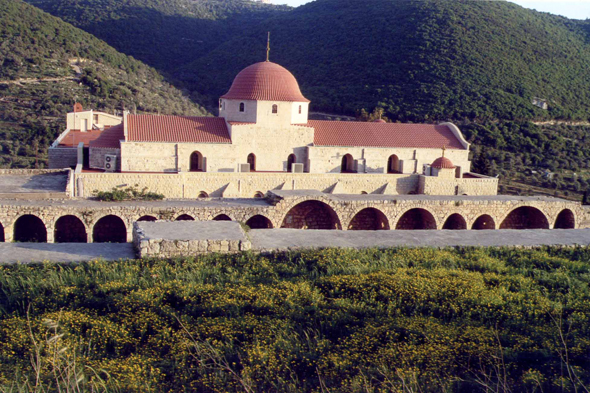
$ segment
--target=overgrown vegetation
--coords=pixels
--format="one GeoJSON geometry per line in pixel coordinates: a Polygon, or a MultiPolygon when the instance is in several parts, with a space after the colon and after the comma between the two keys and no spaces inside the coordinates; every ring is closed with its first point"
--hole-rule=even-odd
{"type": "Polygon", "coordinates": [[[249,391],[336,392],[397,391],[402,392],[583,392],[590,386],[590,248],[559,249],[548,248],[537,250],[491,249],[434,250],[428,249],[401,249],[356,251],[336,249],[298,253],[215,255],[184,259],[95,262],[72,265],[56,264],[0,266],[0,386],[6,391],[27,385],[57,391],[56,370],[77,377],[87,388],[105,386],[105,391],[146,392],[192,391],[207,392],[249,391]]]}
{"type": "Polygon", "coordinates": [[[148,187],[144,187],[141,191],[137,189],[138,185],[134,185],[136,186],[121,188],[113,187],[111,191],[102,191],[94,190],[95,197],[100,201],[107,201],[111,202],[116,201],[118,202],[123,201],[151,201],[162,200],[166,197],[164,195],[148,191],[148,187]]]}

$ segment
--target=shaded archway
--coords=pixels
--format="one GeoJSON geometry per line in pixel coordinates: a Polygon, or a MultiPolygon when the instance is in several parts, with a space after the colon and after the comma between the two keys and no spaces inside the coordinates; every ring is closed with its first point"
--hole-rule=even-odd
{"type": "Polygon", "coordinates": [[[260,215],[256,215],[252,217],[246,222],[246,225],[250,227],[252,229],[272,229],[273,227],[272,223],[267,217],[260,215]]]}
{"type": "Polygon", "coordinates": [[[127,243],[127,233],[125,223],[120,217],[113,215],[109,215],[104,217],[103,217],[94,225],[93,232],[93,243],[127,243]]]}
{"type": "Polygon", "coordinates": [[[500,225],[500,229],[549,229],[549,224],[546,217],[539,209],[529,206],[525,206],[514,209],[504,220],[500,225]]]}
{"type": "Polygon", "coordinates": [[[0,222],[0,242],[5,242],[5,237],[4,228],[2,224],[0,222]]]}
{"type": "Polygon", "coordinates": [[[73,215],[67,215],[59,218],[55,223],[54,236],[54,243],[88,243],[87,234],[85,226],[79,218],[73,215]]]}
{"type": "Polygon", "coordinates": [[[37,243],[47,242],[47,231],[45,225],[41,219],[33,215],[23,215],[17,219],[14,225],[14,232],[13,241],[16,242],[39,242],[37,243]]]}
{"type": "Polygon", "coordinates": [[[387,169],[387,173],[400,173],[399,163],[399,159],[397,155],[391,155],[388,160],[387,169]]]}
{"type": "Polygon", "coordinates": [[[352,156],[353,155],[347,154],[342,157],[341,166],[341,173],[354,173],[354,160],[352,156]]]}
{"type": "Polygon", "coordinates": [[[247,158],[247,162],[250,166],[250,171],[256,171],[256,156],[252,153],[250,153],[247,158]]]}
{"type": "Polygon", "coordinates": [[[436,221],[433,215],[428,211],[424,209],[418,208],[414,208],[404,213],[398,221],[396,227],[397,230],[436,230],[436,221]]]}
{"type": "Polygon", "coordinates": [[[200,172],[204,171],[204,162],[203,157],[201,153],[197,151],[196,151],[191,154],[190,159],[190,171],[193,172],[200,172]]]}
{"type": "Polygon", "coordinates": [[[232,221],[232,219],[228,216],[224,214],[221,214],[213,218],[214,221],[232,221]]]}
{"type": "Polygon", "coordinates": [[[490,215],[484,214],[477,218],[477,220],[473,223],[472,228],[474,230],[493,230],[496,228],[495,223],[493,219],[490,215]]]}
{"type": "Polygon", "coordinates": [[[191,216],[187,214],[181,214],[183,215],[178,216],[175,221],[194,221],[195,219],[191,216]]]}
{"type": "Polygon", "coordinates": [[[149,215],[146,215],[141,217],[136,221],[145,222],[153,222],[157,221],[157,218],[153,216],[149,215]]]}
{"type": "Polygon", "coordinates": [[[198,198],[208,198],[209,196],[207,192],[203,191],[201,191],[200,193],[199,191],[198,198]]]}
{"type": "Polygon", "coordinates": [[[286,215],[282,223],[281,228],[303,229],[323,229],[327,230],[336,229],[341,229],[340,221],[335,211],[328,204],[315,200],[310,200],[301,203],[293,207],[286,215]]]}
{"type": "Polygon", "coordinates": [[[265,196],[265,194],[263,192],[259,191],[257,191],[254,196],[254,198],[264,198],[265,196]]]}
{"type": "Polygon", "coordinates": [[[449,230],[465,230],[467,229],[467,225],[465,220],[460,214],[456,213],[448,217],[448,218],[445,222],[442,229],[449,230]]]}
{"type": "Polygon", "coordinates": [[[351,221],[348,228],[350,230],[390,230],[389,222],[387,218],[384,213],[379,210],[375,208],[365,208],[356,214],[351,221]]]}
{"type": "Polygon", "coordinates": [[[296,157],[294,154],[290,154],[288,157],[287,164],[287,172],[292,172],[292,168],[294,163],[296,163],[296,157]]]}
{"type": "Polygon", "coordinates": [[[575,227],[575,217],[572,211],[568,209],[565,209],[561,211],[557,217],[555,222],[554,229],[574,229],[575,227]]]}

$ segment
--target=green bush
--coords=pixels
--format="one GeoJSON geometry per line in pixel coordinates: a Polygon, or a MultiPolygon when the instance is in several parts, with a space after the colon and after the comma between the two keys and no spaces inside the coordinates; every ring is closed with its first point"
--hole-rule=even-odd
{"type": "Polygon", "coordinates": [[[132,187],[123,188],[119,188],[113,187],[111,191],[102,191],[94,190],[95,197],[101,201],[151,201],[160,200],[164,199],[164,195],[151,192],[148,192],[146,187],[139,191],[136,187],[139,185],[136,185],[132,187]]]}

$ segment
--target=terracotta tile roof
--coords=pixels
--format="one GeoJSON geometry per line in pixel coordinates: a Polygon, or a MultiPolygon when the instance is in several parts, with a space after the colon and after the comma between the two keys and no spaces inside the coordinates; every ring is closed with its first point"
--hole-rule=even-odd
{"type": "Polygon", "coordinates": [[[455,167],[452,162],[451,160],[446,157],[439,157],[430,165],[434,168],[445,169],[454,169],[455,167]]]}
{"type": "Polygon", "coordinates": [[[124,132],[123,123],[115,126],[105,129],[99,137],[90,143],[90,148],[120,148],[120,140],[124,140],[124,132]]]}
{"type": "Polygon", "coordinates": [[[434,148],[465,149],[447,125],[410,124],[367,122],[355,122],[311,120],[307,124],[315,129],[314,144],[320,146],[398,147],[409,148],[434,148]]]}
{"type": "Polygon", "coordinates": [[[247,67],[240,72],[235,78],[228,92],[220,98],[226,99],[249,100],[277,101],[300,102],[310,102],[301,93],[297,80],[287,69],[275,63],[269,62],[260,62],[247,67]]]}
{"type": "Polygon", "coordinates": [[[128,127],[128,134],[127,141],[144,142],[162,142],[215,143],[231,143],[231,141],[225,119],[213,117],[189,117],[165,115],[127,115],[128,127]]]}
{"type": "Polygon", "coordinates": [[[79,131],[81,130],[70,130],[62,140],[60,141],[59,146],[64,147],[76,147],[81,142],[83,142],[85,147],[88,147],[90,142],[96,139],[101,135],[102,131],[100,130],[91,130],[84,132],[79,131]]]}

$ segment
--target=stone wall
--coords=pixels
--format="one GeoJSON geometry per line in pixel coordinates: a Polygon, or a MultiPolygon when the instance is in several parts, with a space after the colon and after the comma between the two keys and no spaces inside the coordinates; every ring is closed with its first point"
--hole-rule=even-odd
{"type": "Polygon", "coordinates": [[[49,148],[48,153],[49,169],[53,169],[74,168],[77,163],[77,148],[73,147],[66,148],[57,147],[53,148],[49,148]]]}
{"type": "Polygon", "coordinates": [[[419,181],[418,194],[431,195],[497,195],[498,183],[499,179],[495,178],[452,178],[448,179],[435,176],[426,176],[422,175],[419,181]]]}
{"type": "Polygon", "coordinates": [[[117,155],[117,161],[116,170],[119,171],[121,170],[121,150],[114,148],[89,148],[90,153],[89,164],[91,168],[98,169],[104,169],[105,155],[117,155]]]}

